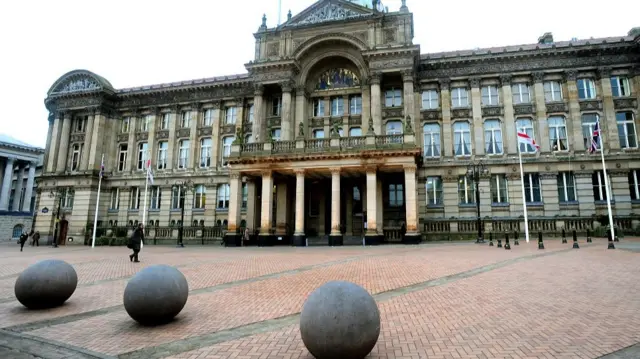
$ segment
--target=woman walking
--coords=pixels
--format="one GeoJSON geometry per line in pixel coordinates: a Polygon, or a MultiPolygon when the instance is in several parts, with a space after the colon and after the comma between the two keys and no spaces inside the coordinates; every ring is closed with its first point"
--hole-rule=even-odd
{"type": "Polygon", "coordinates": [[[144,243],[144,234],[143,225],[141,222],[134,231],[129,243],[129,247],[134,251],[129,257],[131,262],[139,262],[138,254],[141,248],[141,243],[144,243]]]}

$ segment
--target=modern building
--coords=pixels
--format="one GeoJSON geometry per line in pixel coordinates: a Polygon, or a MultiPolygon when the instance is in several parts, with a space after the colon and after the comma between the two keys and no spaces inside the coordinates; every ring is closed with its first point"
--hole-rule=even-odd
{"type": "MultiPolygon", "coordinates": [[[[116,90],[107,80],[89,71],[77,70],[65,74],[50,87],[45,103],[50,115],[40,207],[54,208],[56,199],[69,224],[68,235],[82,235],[93,222],[101,157],[104,153],[106,174],[98,207],[101,226],[129,225],[141,221],[144,206],[145,164],[150,159],[155,181],[149,192],[147,225],[157,228],[180,224],[182,197],[186,189],[185,225],[225,226],[229,245],[235,243],[241,227],[258,231],[260,241],[279,240],[301,244],[310,239],[338,245],[345,239],[412,242],[439,237],[476,236],[478,210],[486,231],[523,230],[523,201],[527,204],[532,230],[591,229],[606,212],[606,190],[599,150],[605,151],[616,224],[629,229],[640,205],[640,158],[637,123],[640,88],[640,27],[618,37],[556,42],[549,32],[532,44],[423,54],[414,42],[414,18],[404,0],[401,8],[382,12],[376,0],[368,7],[344,0],[321,0],[275,28],[268,28],[265,16],[255,35],[255,57],[245,65],[248,73],[116,90]],[[540,151],[517,143],[516,131],[527,132],[540,146],[540,151]],[[600,119],[602,136],[595,153],[588,152],[595,124],[600,119]],[[467,165],[482,161],[477,190],[467,165]],[[519,175],[518,148],[524,160],[524,179],[519,175]],[[53,199],[44,195],[54,189],[59,195],[53,199]],[[185,180],[190,186],[175,186],[185,180]]],[[[38,216],[37,227],[42,233],[51,227],[53,211],[38,216]]]]}
{"type": "Polygon", "coordinates": [[[30,145],[4,134],[0,134],[0,225],[0,241],[16,239],[24,232],[30,231],[33,225],[37,188],[35,178],[41,174],[44,149],[30,145]]]}

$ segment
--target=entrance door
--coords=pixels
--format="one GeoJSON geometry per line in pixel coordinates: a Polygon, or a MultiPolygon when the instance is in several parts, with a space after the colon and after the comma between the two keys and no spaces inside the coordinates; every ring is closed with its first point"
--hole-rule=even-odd
{"type": "Polygon", "coordinates": [[[66,220],[61,220],[59,223],[59,230],[58,243],[61,245],[65,245],[68,231],[68,221],[66,220]]]}
{"type": "Polygon", "coordinates": [[[352,210],[349,216],[350,216],[352,232],[354,236],[361,237],[364,235],[364,218],[363,199],[362,197],[363,193],[362,189],[363,185],[354,185],[351,189],[349,195],[351,196],[352,204],[352,210]]]}

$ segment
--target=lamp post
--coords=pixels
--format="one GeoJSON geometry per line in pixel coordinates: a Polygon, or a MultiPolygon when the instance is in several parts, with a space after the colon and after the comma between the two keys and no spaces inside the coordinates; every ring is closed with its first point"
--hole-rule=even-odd
{"type": "Polygon", "coordinates": [[[68,190],[72,196],[73,194],[73,189],[69,189],[57,187],[50,190],[49,197],[54,199],[54,205],[57,203],[55,211],[55,225],[54,234],[52,242],[52,248],[58,248],[58,237],[60,226],[60,217],[62,198],[67,195],[68,190]]]}
{"type": "Polygon", "coordinates": [[[173,187],[179,191],[179,197],[181,212],[181,218],[179,231],[178,236],[178,240],[177,247],[184,248],[183,239],[184,221],[185,199],[185,195],[187,190],[193,190],[194,186],[193,182],[190,180],[185,180],[183,181],[177,181],[173,187]]]}
{"type": "Polygon", "coordinates": [[[475,197],[477,216],[477,221],[478,235],[476,243],[484,243],[482,224],[482,221],[480,213],[480,195],[479,188],[480,176],[488,173],[488,170],[485,165],[482,161],[474,162],[473,161],[467,165],[467,175],[466,173],[468,179],[474,181],[475,191],[475,197]]]}

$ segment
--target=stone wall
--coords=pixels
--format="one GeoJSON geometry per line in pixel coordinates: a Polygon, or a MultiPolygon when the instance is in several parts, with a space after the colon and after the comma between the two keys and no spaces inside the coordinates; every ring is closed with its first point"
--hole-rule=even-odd
{"type": "Polygon", "coordinates": [[[0,241],[7,241],[17,239],[12,237],[14,227],[17,225],[23,225],[23,231],[28,231],[31,229],[32,221],[32,216],[29,214],[22,215],[8,214],[0,214],[0,241]]]}

